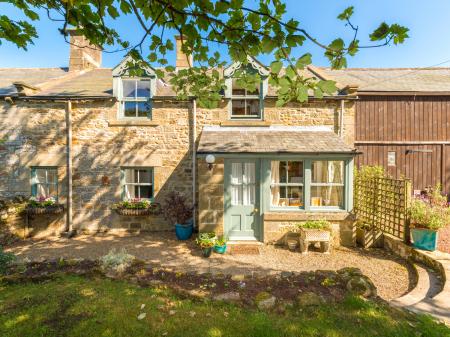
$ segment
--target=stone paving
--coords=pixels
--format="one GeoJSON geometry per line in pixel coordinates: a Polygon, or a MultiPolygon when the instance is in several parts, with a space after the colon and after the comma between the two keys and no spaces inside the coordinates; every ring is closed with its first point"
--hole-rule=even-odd
{"type": "Polygon", "coordinates": [[[81,235],[72,239],[56,238],[38,241],[27,240],[9,247],[5,250],[16,254],[20,260],[26,259],[35,260],[53,259],[61,257],[95,259],[107,254],[112,248],[119,249],[125,248],[127,252],[142,260],[178,270],[204,272],[234,274],[271,274],[285,271],[296,272],[316,270],[336,270],[346,267],[356,267],[361,269],[364,274],[371,278],[378,289],[378,295],[387,300],[394,299],[403,295],[413,288],[415,281],[414,273],[411,267],[401,259],[382,250],[376,249],[367,251],[342,247],[332,250],[331,254],[323,254],[315,251],[305,255],[295,252],[291,252],[282,247],[266,245],[260,245],[260,255],[246,255],[214,254],[208,259],[203,258],[199,249],[192,240],[186,241],[177,241],[174,233],[168,232],[161,233],[131,234],[113,234],[81,235]]]}

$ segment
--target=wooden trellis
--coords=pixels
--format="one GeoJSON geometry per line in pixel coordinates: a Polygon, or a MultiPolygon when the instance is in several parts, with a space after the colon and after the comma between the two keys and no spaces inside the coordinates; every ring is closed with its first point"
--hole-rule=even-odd
{"type": "Polygon", "coordinates": [[[378,229],[385,233],[393,235],[407,242],[409,239],[409,219],[408,215],[411,199],[411,181],[406,179],[378,178],[363,179],[358,177],[355,179],[354,200],[354,211],[357,217],[359,223],[378,229]]]}

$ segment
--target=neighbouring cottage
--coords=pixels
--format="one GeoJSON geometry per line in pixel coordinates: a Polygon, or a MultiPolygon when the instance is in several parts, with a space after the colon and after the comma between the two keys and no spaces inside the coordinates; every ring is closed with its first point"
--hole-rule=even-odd
{"type": "MultiPolygon", "coordinates": [[[[146,68],[139,78],[129,76],[127,65],[130,61],[127,57],[114,69],[101,68],[101,51],[88,43],[83,37],[72,31],[69,68],[0,69],[0,199],[18,196],[53,196],[66,206],[69,214],[32,218],[28,224],[30,235],[64,231],[70,223],[75,230],[91,232],[116,229],[166,230],[173,228],[160,216],[137,217],[117,215],[110,206],[121,199],[144,198],[162,202],[170,191],[181,191],[196,207],[196,223],[201,231],[223,233],[232,240],[280,241],[291,225],[309,219],[327,219],[332,222],[342,244],[352,244],[353,236],[351,219],[354,148],[355,88],[346,85],[335,95],[321,99],[310,98],[308,104],[290,103],[283,107],[275,107],[276,94],[267,81],[268,69],[250,57],[248,71],[259,72],[263,81],[251,93],[239,87],[232,77],[241,64],[232,64],[222,72],[228,85],[219,108],[207,110],[197,107],[194,99],[180,101],[166,79],[157,77],[153,68],[146,68]]],[[[181,41],[177,39],[177,69],[189,66],[188,57],[181,52],[181,41]]],[[[307,76],[322,78],[320,71],[313,66],[304,70],[307,76]]]]}

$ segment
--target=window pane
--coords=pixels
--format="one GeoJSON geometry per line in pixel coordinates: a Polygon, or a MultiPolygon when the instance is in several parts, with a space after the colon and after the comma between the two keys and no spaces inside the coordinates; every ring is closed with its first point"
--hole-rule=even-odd
{"type": "Polygon", "coordinates": [[[251,100],[247,99],[246,101],[247,105],[246,114],[249,115],[259,116],[260,106],[260,104],[259,99],[253,99],[251,100]]]}
{"type": "Polygon", "coordinates": [[[124,102],[124,116],[127,117],[136,117],[136,102],[126,102],[128,101],[124,102]]]}
{"type": "Polygon", "coordinates": [[[139,80],[141,81],[137,81],[137,97],[144,98],[149,98],[150,96],[150,81],[146,80],[139,80]]]}
{"type": "Polygon", "coordinates": [[[125,169],[123,170],[124,174],[125,183],[133,183],[135,182],[134,177],[134,170],[132,169],[125,169]]]}
{"type": "Polygon", "coordinates": [[[47,169],[47,182],[50,183],[56,184],[57,182],[57,173],[56,169],[47,169]]]}
{"type": "Polygon", "coordinates": [[[132,199],[137,197],[134,185],[125,185],[124,192],[125,196],[125,199],[132,199]]]}
{"type": "Polygon", "coordinates": [[[47,190],[47,195],[48,197],[52,197],[56,198],[57,196],[57,185],[55,184],[49,184],[47,190]]]}
{"type": "Polygon", "coordinates": [[[152,186],[138,186],[140,198],[144,198],[149,199],[153,197],[152,192],[152,186]]]}
{"type": "Polygon", "coordinates": [[[304,207],[303,200],[303,186],[272,186],[271,191],[271,198],[273,206],[290,207],[304,207]]]}
{"type": "Polygon", "coordinates": [[[46,185],[44,184],[37,184],[36,187],[36,195],[34,195],[38,198],[42,197],[44,198],[48,196],[48,190],[46,185]]]}
{"type": "Polygon", "coordinates": [[[35,169],[35,183],[45,183],[46,181],[46,169],[35,169]]]}
{"type": "Polygon", "coordinates": [[[231,204],[234,205],[242,205],[242,186],[238,185],[232,185],[231,188],[231,204]]]}
{"type": "Polygon", "coordinates": [[[150,102],[137,102],[138,116],[139,117],[149,117],[150,109],[150,102]]]}
{"type": "Polygon", "coordinates": [[[312,161],[312,183],[344,183],[344,161],[312,161]]]}
{"type": "Polygon", "coordinates": [[[245,116],[246,112],[245,111],[245,100],[237,100],[233,99],[231,102],[232,106],[232,115],[235,116],[245,116]]]}
{"type": "Polygon", "coordinates": [[[134,98],[136,97],[136,80],[122,80],[122,89],[123,87],[122,93],[123,97],[134,98]]]}
{"type": "Polygon", "coordinates": [[[303,182],[303,162],[297,161],[289,161],[288,164],[288,182],[291,183],[295,183],[302,184],[303,182]]]}
{"type": "Polygon", "coordinates": [[[143,170],[139,170],[139,183],[141,183],[148,184],[152,182],[151,179],[151,171],[147,169],[143,170]]]}
{"type": "Polygon", "coordinates": [[[281,161],[279,165],[279,182],[282,183],[287,183],[287,162],[285,161],[281,161]]]}
{"type": "Polygon", "coordinates": [[[324,206],[333,207],[337,207],[344,208],[344,186],[311,186],[311,206],[314,207],[324,206]]]}
{"type": "Polygon", "coordinates": [[[235,185],[238,184],[242,184],[242,174],[243,176],[242,169],[242,163],[232,163],[231,182],[231,184],[235,185]]]}
{"type": "Polygon", "coordinates": [[[237,79],[235,78],[233,78],[232,81],[232,95],[241,96],[245,95],[245,89],[238,85],[237,83],[237,79]]]}

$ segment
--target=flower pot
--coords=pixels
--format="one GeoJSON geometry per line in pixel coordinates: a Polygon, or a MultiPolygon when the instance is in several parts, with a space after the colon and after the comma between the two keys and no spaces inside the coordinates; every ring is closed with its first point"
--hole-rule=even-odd
{"type": "Polygon", "coordinates": [[[211,256],[213,249],[213,247],[210,247],[206,248],[202,248],[202,253],[205,258],[209,258],[211,256]]]}
{"type": "Polygon", "coordinates": [[[417,228],[412,228],[411,231],[412,239],[413,243],[413,247],[424,250],[433,251],[437,249],[438,232],[434,230],[417,228]]]}
{"type": "Polygon", "coordinates": [[[298,245],[298,240],[290,239],[288,241],[287,239],[287,244],[290,251],[295,251],[298,245]]]}
{"type": "Polygon", "coordinates": [[[191,236],[193,232],[193,225],[191,224],[175,224],[175,231],[177,239],[182,240],[188,240],[191,236]]]}
{"type": "Polygon", "coordinates": [[[383,244],[382,237],[382,232],[378,230],[374,229],[369,229],[356,227],[356,242],[360,247],[365,248],[371,248],[375,247],[378,248],[382,248],[383,244]]]}
{"type": "Polygon", "coordinates": [[[223,254],[226,252],[227,247],[226,243],[225,245],[219,246],[215,245],[214,248],[214,250],[216,253],[223,254]]]}

